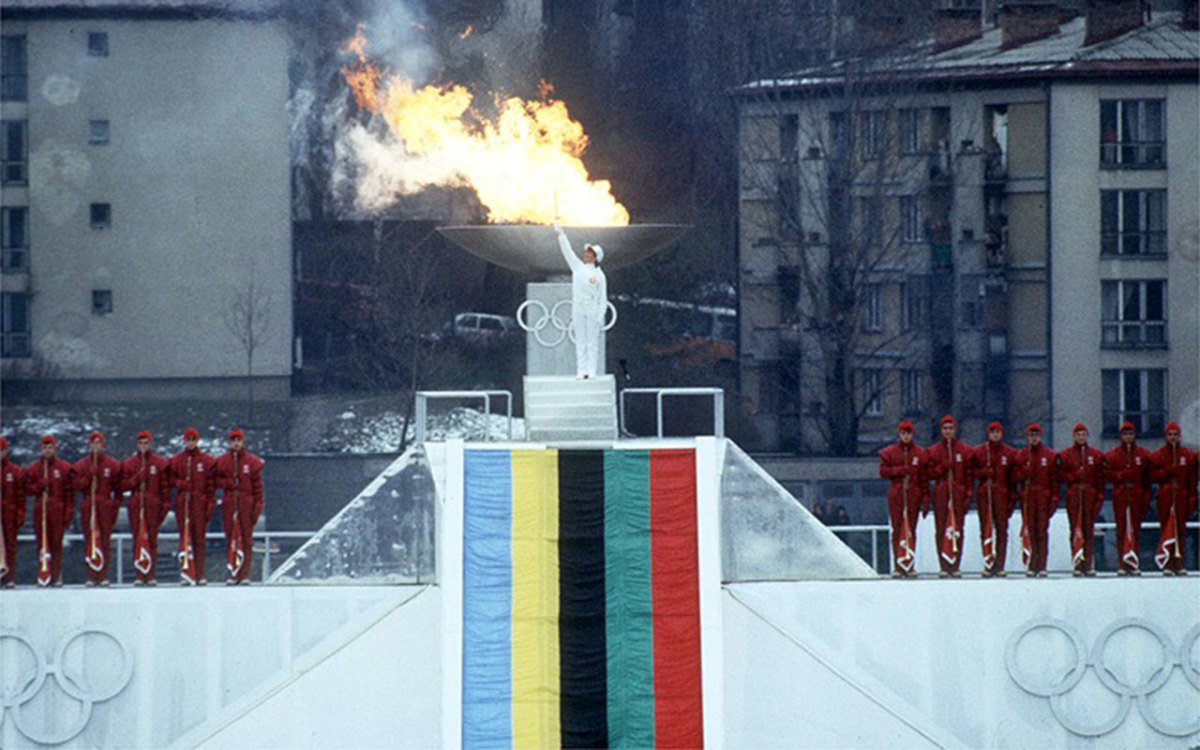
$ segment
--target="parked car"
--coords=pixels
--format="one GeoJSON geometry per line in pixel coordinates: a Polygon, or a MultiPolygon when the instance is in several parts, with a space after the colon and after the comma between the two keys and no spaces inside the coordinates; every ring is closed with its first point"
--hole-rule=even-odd
{"type": "Polygon", "coordinates": [[[454,336],[471,341],[487,341],[500,339],[516,331],[518,327],[515,318],[508,316],[469,312],[457,314],[453,320],[452,331],[454,336]]]}

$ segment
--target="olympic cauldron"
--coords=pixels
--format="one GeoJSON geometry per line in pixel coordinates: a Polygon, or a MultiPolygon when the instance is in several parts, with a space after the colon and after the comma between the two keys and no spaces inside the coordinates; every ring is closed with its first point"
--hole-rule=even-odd
{"type": "MultiPolygon", "coordinates": [[[[564,300],[570,300],[569,268],[561,255],[555,230],[551,225],[474,225],[438,228],[438,232],[456,245],[479,258],[516,272],[543,277],[548,281],[527,283],[526,307],[543,308],[547,315],[564,300]]],[[[641,224],[617,227],[572,226],[563,228],[576,251],[581,252],[584,243],[598,244],[604,248],[603,270],[607,273],[636,263],[669,246],[689,229],[689,225],[667,224],[641,224]]],[[[527,375],[570,375],[574,373],[574,348],[563,334],[550,346],[531,331],[527,337],[527,375]]],[[[602,340],[599,360],[604,363],[604,349],[602,340]]],[[[529,314],[536,317],[540,311],[529,314]]]]}

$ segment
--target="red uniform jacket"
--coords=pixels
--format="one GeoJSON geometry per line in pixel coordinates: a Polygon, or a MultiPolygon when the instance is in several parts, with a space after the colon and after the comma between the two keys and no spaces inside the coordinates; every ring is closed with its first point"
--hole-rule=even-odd
{"type": "Polygon", "coordinates": [[[57,505],[61,507],[61,522],[64,527],[69,524],[74,511],[74,498],[73,473],[71,465],[63,459],[56,457],[48,462],[44,459],[40,458],[28,466],[24,472],[25,492],[35,497],[35,504],[41,502],[42,493],[48,490],[48,497],[51,507],[57,505]]]}
{"type": "MultiPolygon", "coordinates": [[[[96,461],[90,456],[75,463],[72,467],[75,489],[83,493],[83,501],[80,509],[85,515],[89,512],[92,494],[92,481],[95,477],[95,496],[98,504],[97,517],[103,527],[111,529],[116,520],[121,502],[121,463],[106,453],[96,461]]],[[[86,533],[88,518],[81,518],[86,533]]]]}
{"type": "Polygon", "coordinates": [[[169,510],[170,491],[169,464],[167,459],[151,451],[146,453],[144,459],[141,454],[135,454],[124,461],[122,465],[123,475],[123,488],[131,493],[130,503],[136,502],[140,498],[144,488],[144,497],[148,503],[158,502],[158,517],[146,519],[156,528],[162,523],[169,510]]]}
{"type": "Polygon", "coordinates": [[[948,502],[952,484],[946,480],[948,476],[953,476],[953,493],[955,507],[964,509],[970,506],[973,481],[971,458],[973,450],[965,443],[956,439],[947,448],[947,441],[943,440],[925,450],[927,462],[926,477],[934,481],[933,498],[936,503],[948,502]]]}
{"type": "Polygon", "coordinates": [[[1150,480],[1159,484],[1158,496],[1161,503],[1169,503],[1183,501],[1179,506],[1183,511],[1183,519],[1189,518],[1196,508],[1198,472],[1198,455],[1179,444],[1174,449],[1168,444],[1152,453],[1150,459],[1150,480]]]}
{"type": "Polygon", "coordinates": [[[23,525],[26,511],[26,495],[24,483],[24,471],[21,466],[5,457],[0,468],[0,480],[2,484],[3,505],[0,509],[4,514],[3,520],[6,532],[12,531],[23,525]]]}
{"type": "Polygon", "coordinates": [[[252,497],[252,517],[257,520],[263,506],[263,487],[261,473],[264,462],[257,456],[244,450],[238,452],[235,458],[234,452],[227,452],[217,459],[215,469],[216,486],[224,491],[224,502],[232,502],[235,494],[240,497],[242,504],[252,497]]]}
{"type": "Polygon", "coordinates": [[[216,461],[211,455],[198,449],[192,451],[184,450],[170,459],[170,478],[176,493],[176,507],[190,492],[193,511],[204,508],[205,524],[212,518],[216,502],[213,471],[216,461]],[[189,455],[191,464],[189,475],[189,455]]]}
{"type": "Polygon", "coordinates": [[[1149,475],[1150,453],[1136,443],[1128,447],[1122,443],[1105,454],[1107,479],[1113,486],[1113,502],[1131,503],[1130,508],[1136,520],[1142,518],[1149,508],[1149,475]]]}
{"type": "Polygon", "coordinates": [[[888,496],[889,502],[903,502],[905,478],[908,477],[908,501],[919,503],[923,512],[928,506],[927,479],[924,473],[927,459],[925,451],[913,442],[906,446],[902,443],[896,442],[880,451],[880,477],[891,480],[888,496]]]}
{"type": "Polygon", "coordinates": [[[1066,486],[1068,500],[1082,499],[1092,515],[1098,513],[1104,501],[1105,471],[1105,455],[1093,447],[1072,445],[1071,447],[1058,452],[1058,479],[1066,486]]]}
{"type": "Polygon", "coordinates": [[[1056,453],[1044,444],[1026,447],[1017,453],[1015,479],[1022,484],[1021,499],[1044,504],[1047,516],[1052,515],[1059,503],[1056,453]]]}
{"type": "Polygon", "coordinates": [[[992,501],[1007,509],[1007,514],[1011,515],[1015,503],[1009,505],[1009,496],[1011,485],[1016,481],[1014,476],[1018,451],[1005,443],[987,441],[973,449],[971,459],[973,476],[979,480],[977,492],[977,507],[983,507],[979,504],[985,499],[990,486],[992,501]]]}

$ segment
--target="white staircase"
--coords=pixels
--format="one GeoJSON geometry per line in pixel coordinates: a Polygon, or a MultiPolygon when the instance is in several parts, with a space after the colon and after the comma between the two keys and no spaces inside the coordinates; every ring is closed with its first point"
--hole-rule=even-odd
{"type": "Polygon", "coordinates": [[[586,440],[614,440],[617,436],[617,424],[615,378],[611,375],[602,375],[586,379],[579,379],[573,376],[524,376],[524,394],[526,437],[528,441],[543,442],[586,440]]]}

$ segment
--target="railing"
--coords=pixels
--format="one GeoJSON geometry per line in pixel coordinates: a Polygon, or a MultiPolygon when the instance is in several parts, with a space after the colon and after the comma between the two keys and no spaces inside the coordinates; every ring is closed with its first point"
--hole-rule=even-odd
{"type": "MultiPolygon", "coordinates": [[[[891,545],[891,527],[887,524],[856,524],[854,525],[825,525],[828,529],[840,538],[866,561],[870,563],[873,569],[882,575],[890,573],[892,568],[891,545]],[[870,554],[869,558],[849,543],[845,536],[850,533],[870,533],[870,554]],[[879,542],[880,535],[886,537],[884,563],[881,567],[879,551],[881,546],[879,542]]],[[[1200,541],[1200,522],[1189,522],[1185,524],[1186,533],[1196,538],[1187,546],[1195,550],[1200,541]]],[[[1096,532],[1115,531],[1116,527],[1115,522],[1097,522],[1094,527],[1096,532]]],[[[1143,523],[1140,528],[1144,531],[1160,529],[1160,524],[1156,521],[1143,523]]]]}
{"type": "Polygon", "coordinates": [[[496,396],[502,396],[506,398],[507,439],[512,440],[512,412],[513,398],[511,392],[506,390],[466,390],[462,391],[417,391],[416,396],[416,443],[426,442],[428,413],[427,406],[429,400],[444,399],[460,400],[465,399],[483,399],[484,409],[485,418],[491,414],[491,397],[496,396]]]}
{"type": "Polygon", "coordinates": [[[1102,321],[1102,336],[1101,347],[1106,348],[1160,348],[1166,346],[1166,321],[1140,320],[1130,321],[1102,321]]]}
{"type": "Polygon", "coordinates": [[[1101,167],[1117,167],[1138,166],[1160,167],[1165,166],[1165,141],[1158,140],[1152,141],[1141,141],[1127,140],[1101,143],[1101,167]]]}
{"type": "MultiPolygon", "coordinates": [[[[263,531],[253,533],[252,540],[263,542],[261,579],[264,583],[269,578],[272,571],[272,539],[307,539],[314,536],[317,531],[263,531]]],[[[128,541],[132,550],[133,534],[125,532],[111,534],[113,554],[109,565],[116,570],[116,584],[121,585],[124,581],[124,567],[121,563],[125,558],[125,545],[128,541]]],[[[174,541],[176,545],[168,547],[171,558],[177,558],[179,533],[175,532],[165,532],[158,535],[159,542],[174,541]]],[[[80,533],[66,533],[64,537],[64,544],[85,543],[85,536],[80,533]]],[[[225,540],[225,535],[220,532],[207,532],[205,536],[206,542],[214,540],[221,541],[225,540]]],[[[32,534],[22,534],[17,537],[18,543],[24,542],[36,544],[36,536],[32,534]]],[[[164,556],[160,548],[155,558],[164,556]]]]}
{"type": "Polygon", "coordinates": [[[665,387],[661,388],[627,388],[622,390],[619,405],[619,426],[622,434],[626,433],[626,395],[631,393],[636,394],[656,394],[656,415],[657,437],[664,438],[663,425],[663,401],[665,396],[711,396],[713,400],[713,436],[720,438],[724,438],[724,392],[722,388],[708,387],[665,387]]]}

